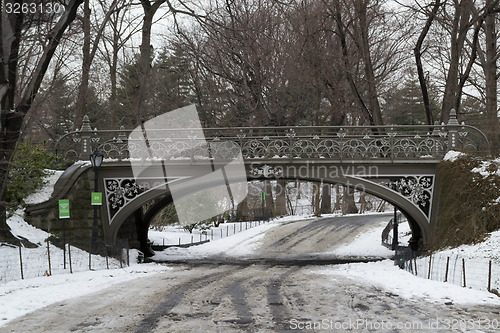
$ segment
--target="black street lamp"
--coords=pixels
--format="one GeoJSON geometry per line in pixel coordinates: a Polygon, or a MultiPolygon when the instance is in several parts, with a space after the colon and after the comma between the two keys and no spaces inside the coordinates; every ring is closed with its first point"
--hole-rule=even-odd
{"type": "Polygon", "coordinates": [[[397,247],[399,243],[398,236],[398,223],[397,208],[398,207],[394,206],[394,210],[393,227],[393,237],[392,250],[397,250],[397,247]]]}
{"type": "MultiPolygon", "coordinates": [[[[104,157],[101,152],[96,148],[91,155],[90,153],[90,159],[92,166],[94,169],[94,179],[95,177],[94,186],[94,192],[98,192],[98,171],[102,163],[104,157]]],[[[96,254],[97,250],[96,244],[98,233],[97,214],[98,206],[94,205],[94,213],[92,233],[92,247],[91,252],[96,254]]]]}

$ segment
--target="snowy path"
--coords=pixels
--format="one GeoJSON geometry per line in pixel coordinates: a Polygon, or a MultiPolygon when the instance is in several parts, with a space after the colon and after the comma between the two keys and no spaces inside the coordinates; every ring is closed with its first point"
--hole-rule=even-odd
{"type": "Polygon", "coordinates": [[[324,260],[352,258],[387,258],[392,256],[393,252],[380,245],[381,231],[392,217],[392,213],[378,213],[369,215],[334,216],[302,220],[284,220],[275,224],[265,224],[224,239],[188,248],[172,247],[156,254],[153,260],[167,262],[190,262],[202,259],[211,260],[216,262],[234,259],[265,260],[271,259],[292,260],[317,259],[324,260]]]}
{"type": "MultiPolygon", "coordinates": [[[[157,274],[145,274],[135,279],[122,281],[103,289],[101,285],[110,280],[95,280],[101,288],[93,294],[83,293],[80,297],[67,298],[21,317],[13,319],[0,328],[1,332],[234,332],[340,331],[419,332],[432,331],[500,332],[500,298],[488,293],[415,277],[397,268],[389,261],[365,264],[333,265],[282,265],[279,259],[287,258],[335,257],[357,255],[363,257],[383,256],[386,249],[380,246],[380,231],[387,216],[381,215],[355,216],[279,223],[275,229],[272,225],[264,225],[222,240],[187,249],[170,249],[161,255],[169,257],[202,259],[219,257],[219,264],[172,265],[168,268],[156,265],[134,266],[135,270],[156,268],[157,274]],[[250,258],[278,259],[274,264],[270,259],[267,264],[251,264],[242,259],[250,258]]],[[[0,299],[21,294],[13,289],[11,293],[7,292],[0,299]]],[[[71,288],[71,284],[61,284],[61,289],[71,288]]],[[[99,272],[88,272],[94,277],[99,272]]]]}
{"type": "Polygon", "coordinates": [[[469,331],[482,323],[483,327],[500,316],[498,307],[490,305],[462,306],[431,303],[417,299],[407,299],[373,286],[353,281],[345,277],[332,275],[326,280],[324,275],[313,273],[319,267],[263,266],[259,265],[239,266],[230,265],[218,266],[179,266],[165,274],[139,279],[112,287],[98,293],[56,304],[10,323],[2,328],[3,332],[209,332],[276,332],[306,330],[316,325],[317,331],[334,330],[338,328],[360,330],[375,328],[379,331],[403,331],[397,328],[413,328],[409,331],[427,331],[438,325],[446,332],[447,325],[457,324],[458,331],[469,331]]]}

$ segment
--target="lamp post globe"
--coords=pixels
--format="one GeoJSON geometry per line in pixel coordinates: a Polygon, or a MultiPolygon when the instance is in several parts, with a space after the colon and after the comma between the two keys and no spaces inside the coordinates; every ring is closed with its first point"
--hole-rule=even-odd
{"type": "Polygon", "coordinates": [[[97,149],[95,149],[90,156],[90,161],[94,169],[99,168],[102,164],[103,158],[103,154],[97,149]]]}

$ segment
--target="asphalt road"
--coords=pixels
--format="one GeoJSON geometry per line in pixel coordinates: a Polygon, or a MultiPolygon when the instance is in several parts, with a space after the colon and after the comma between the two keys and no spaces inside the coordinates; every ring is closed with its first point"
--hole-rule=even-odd
{"type": "MultiPolygon", "coordinates": [[[[404,299],[395,294],[339,276],[335,277],[314,273],[318,266],[310,265],[284,265],[270,261],[265,264],[242,263],[234,264],[178,264],[170,271],[116,285],[97,293],[55,304],[15,320],[0,328],[0,332],[162,332],[278,332],[363,331],[392,332],[429,332],[433,327],[437,319],[443,329],[438,331],[447,333],[446,325],[455,321],[459,323],[465,320],[500,317],[499,308],[483,306],[459,306],[404,299]]],[[[269,259],[282,257],[285,251],[296,258],[308,254],[307,250],[314,243],[307,236],[315,237],[318,244],[331,242],[327,235],[333,231],[346,232],[344,236],[337,235],[338,241],[335,246],[342,244],[357,231],[363,231],[370,222],[354,217],[341,222],[328,220],[290,223],[284,228],[267,233],[259,253],[269,259]]]]}

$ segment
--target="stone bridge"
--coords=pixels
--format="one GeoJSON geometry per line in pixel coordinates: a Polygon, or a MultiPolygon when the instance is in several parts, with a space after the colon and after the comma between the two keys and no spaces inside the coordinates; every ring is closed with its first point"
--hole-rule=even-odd
{"type": "MultiPolygon", "coordinates": [[[[436,166],[450,150],[469,152],[489,152],[487,137],[476,128],[459,123],[453,111],[447,124],[428,126],[377,126],[309,127],[216,128],[204,129],[205,140],[189,135],[181,146],[169,139],[169,130],[161,140],[156,136],[148,145],[162,161],[149,167],[151,176],[163,171],[154,169],[169,167],[169,180],[175,179],[187,194],[195,190],[189,181],[203,176],[208,164],[215,170],[226,167],[234,154],[235,147],[241,151],[248,180],[278,179],[311,181],[344,185],[380,197],[398,208],[408,218],[412,232],[412,247],[424,248],[437,221],[438,199],[435,194],[439,181],[436,176],[436,166]],[[205,156],[209,145],[212,154],[223,158],[196,159],[197,154],[205,156]]],[[[99,238],[111,243],[128,238],[131,246],[139,248],[147,254],[151,254],[147,241],[149,225],[154,216],[173,200],[166,180],[145,175],[138,178],[133,175],[130,156],[141,156],[141,138],[132,136],[124,129],[109,131],[92,130],[86,117],[81,130],[65,134],[56,144],[56,153],[76,162],[66,170],[57,183],[51,200],[27,208],[27,219],[33,224],[49,231],[60,231],[60,223],[57,218],[57,199],[69,198],[72,213],[68,229],[73,232],[72,243],[88,248],[93,218],[93,211],[90,204],[90,194],[93,190],[94,172],[88,160],[92,150],[97,148],[104,154],[105,160],[99,171],[98,182],[104,203],[99,210],[99,238]]],[[[140,159],[146,161],[149,157],[144,153],[140,159]]],[[[205,187],[215,186],[206,180],[205,187]]]]}

